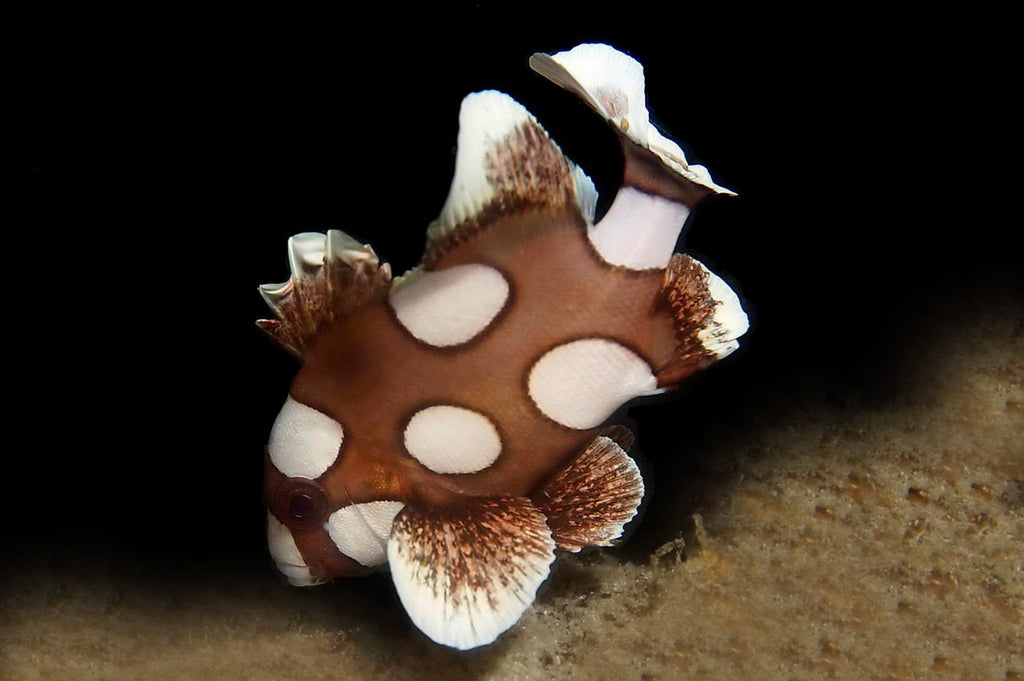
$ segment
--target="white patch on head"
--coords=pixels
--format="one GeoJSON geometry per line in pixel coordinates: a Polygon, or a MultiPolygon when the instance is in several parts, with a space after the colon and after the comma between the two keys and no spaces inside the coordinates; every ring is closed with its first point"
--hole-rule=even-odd
{"type": "Polygon", "coordinates": [[[290,530],[276,519],[273,515],[268,513],[268,544],[270,553],[279,571],[283,573],[291,584],[295,586],[310,586],[318,582],[313,578],[310,571],[296,545],[290,530]]]}
{"type": "Polygon", "coordinates": [[[376,567],[387,562],[387,542],[395,516],[403,509],[405,503],[397,501],[376,501],[346,506],[331,514],[327,522],[327,529],[332,540],[342,553],[367,567],[376,567]]]}
{"type": "Polygon", "coordinates": [[[720,359],[734,352],[739,346],[737,339],[749,329],[749,321],[737,295],[728,284],[698,261],[694,260],[706,273],[709,294],[718,304],[712,316],[704,327],[697,334],[703,346],[720,359]]]}
{"type": "Polygon", "coordinates": [[[426,408],[416,413],[410,420],[404,432],[404,441],[407,451],[422,464],[434,473],[457,474],[477,472],[493,464],[500,454],[502,446],[498,432],[490,420],[480,413],[460,407],[443,405],[426,408]]]}
{"type": "Polygon", "coordinates": [[[590,241],[603,260],[611,264],[637,270],[667,267],[674,251],[679,234],[690,211],[685,205],[658,196],[651,195],[629,186],[623,186],[619,191],[614,201],[601,221],[587,231],[590,241]]]}
{"type": "Polygon", "coordinates": [[[635,397],[657,392],[657,382],[647,362],[628,348],[612,340],[595,338],[573,341],[556,347],[548,352],[535,363],[529,373],[528,384],[529,395],[544,414],[562,425],[576,429],[586,429],[598,426],[622,404],[635,397]]]}
{"type": "Polygon", "coordinates": [[[484,331],[505,305],[509,295],[509,284],[499,271],[489,266],[478,264],[467,264],[436,271],[423,271],[403,285],[392,288],[390,302],[401,324],[416,338],[432,346],[447,347],[465,343],[484,331]]]}
{"type": "Polygon", "coordinates": [[[323,474],[337,459],[344,435],[341,424],[322,413],[295,400],[289,396],[275,421],[268,446],[269,456],[275,467],[286,476],[314,479],[323,474]]]}

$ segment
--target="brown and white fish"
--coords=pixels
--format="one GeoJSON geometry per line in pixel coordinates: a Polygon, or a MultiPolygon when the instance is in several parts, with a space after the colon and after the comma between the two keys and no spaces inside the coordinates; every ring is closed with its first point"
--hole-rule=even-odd
{"type": "Polygon", "coordinates": [[[312,585],[387,565],[410,619],[432,640],[464,650],[489,643],[521,618],[560,550],[613,544],[642,501],[645,486],[628,451],[633,436],[625,427],[600,428],[613,411],[633,397],[662,392],[735,350],[748,322],[734,291],[701,263],[673,250],[692,207],[708,195],[725,192],[703,167],[688,164],[680,147],[649,124],[641,64],[607,45],[586,44],[556,55],[533,55],[533,69],[578,96],[616,127],[625,156],[623,183],[606,214],[595,223],[595,186],[560,151],[530,114],[509,96],[492,90],[471,94],[462,102],[454,180],[440,215],[429,228],[423,264],[395,280],[371,248],[338,231],[299,234],[289,239],[290,280],[260,289],[278,319],[258,323],[303,364],[270,434],[265,470],[270,550],[279,568],[296,585],[312,585]]]}

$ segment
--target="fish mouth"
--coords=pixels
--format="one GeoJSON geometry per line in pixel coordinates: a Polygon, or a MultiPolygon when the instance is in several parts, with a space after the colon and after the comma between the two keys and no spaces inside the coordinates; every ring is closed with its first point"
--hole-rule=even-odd
{"type": "Polygon", "coordinates": [[[312,576],[309,566],[287,562],[275,561],[276,568],[286,577],[288,582],[295,586],[309,586],[321,583],[312,576]]]}

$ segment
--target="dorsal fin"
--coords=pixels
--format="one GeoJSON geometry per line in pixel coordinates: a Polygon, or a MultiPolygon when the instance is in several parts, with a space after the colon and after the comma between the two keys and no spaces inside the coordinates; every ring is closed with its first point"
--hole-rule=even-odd
{"type": "Polygon", "coordinates": [[[381,264],[372,248],[335,229],[325,233],[300,233],[288,239],[290,278],[282,284],[264,284],[258,289],[276,316],[277,320],[258,320],[256,324],[288,351],[300,359],[319,331],[333,321],[368,303],[384,299],[390,286],[391,272],[388,263],[381,264]]]}
{"type": "Polygon", "coordinates": [[[679,202],[691,208],[703,197],[713,193],[735,193],[716,184],[705,167],[688,163],[682,149],[672,140],[662,135],[650,121],[645,99],[645,80],[642,64],[629,56],[605,44],[582,44],[570,50],[550,55],[538,53],[531,56],[530,65],[535,71],[561,87],[574,93],[610,123],[619,134],[625,157],[624,184],[679,202]]]}
{"type": "Polygon", "coordinates": [[[658,303],[668,307],[673,318],[678,342],[675,359],[656,375],[659,388],[671,389],[688,376],[735,351],[739,346],[737,339],[747,331],[749,322],[737,296],[727,283],[694,258],[678,253],[673,255],[665,272],[665,277],[658,303]]]}
{"type": "Polygon", "coordinates": [[[645,493],[643,481],[637,466],[625,451],[632,442],[632,432],[619,425],[597,436],[567,465],[533,495],[534,502],[545,515],[558,548],[576,553],[586,546],[609,546],[621,536],[624,527],[635,515],[645,493]]]}
{"type": "Polygon", "coordinates": [[[508,211],[529,206],[565,207],[575,205],[588,223],[592,221],[596,204],[596,191],[592,182],[583,172],[567,160],[530,113],[510,96],[495,90],[470,94],[463,100],[460,111],[455,170],[449,194],[440,215],[428,228],[426,252],[422,263],[428,269],[449,250],[508,211]]]}

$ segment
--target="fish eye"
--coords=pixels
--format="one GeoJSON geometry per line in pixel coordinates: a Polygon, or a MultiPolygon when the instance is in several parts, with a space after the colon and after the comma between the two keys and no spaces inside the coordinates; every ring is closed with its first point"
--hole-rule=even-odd
{"type": "Polygon", "coordinates": [[[288,507],[288,511],[291,518],[297,521],[302,521],[315,515],[315,502],[312,496],[308,492],[300,491],[295,493],[289,501],[288,507]]]}
{"type": "Polygon", "coordinates": [[[275,506],[283,511],[283,520],[285,525],[292,529],[301,530],[311,529],[323,525],[327,518],[328,502],[326,494],[322,488],[314,481],[302,479],[290,479],[277,494],[278,500],[275,506]]]}

